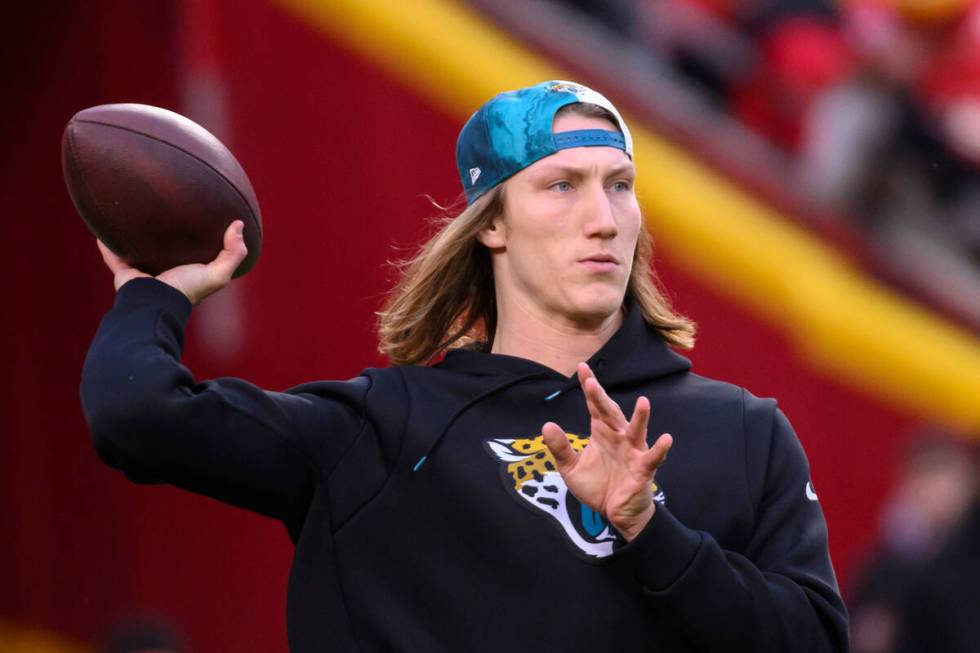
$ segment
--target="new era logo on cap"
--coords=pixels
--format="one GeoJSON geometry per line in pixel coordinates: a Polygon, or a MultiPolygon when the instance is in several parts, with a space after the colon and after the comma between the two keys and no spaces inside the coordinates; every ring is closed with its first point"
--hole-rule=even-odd
{"type": "Polygon", "coordinates": [[[560,81],[555,81],[550,83],[549,90],[554,91],[566,91],[578,94],[584,93],[590,90],[588,88],[574,82],[560,81]]]}
{"type": "Polygon", "coordinates": [[[475,183],[479,177],[481,173],[481,169],[479,167],[469,168],[469,172],[471,180],[471,184],[475,183]]]}

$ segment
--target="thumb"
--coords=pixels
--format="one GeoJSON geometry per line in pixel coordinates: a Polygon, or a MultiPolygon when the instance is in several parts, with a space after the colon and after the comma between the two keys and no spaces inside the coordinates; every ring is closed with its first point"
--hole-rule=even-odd
{"type": "Polygon", "coordinates": [[[209,271],[217,278],[225,281],[230,280],[236,269],[246,257],[248,252],[243,238],[244,223],[240,220],[236,220],[227,227],[223,237],[223,247],[215,259],[208,264],[209,271]]]}
{"type": "Polygon", "coordinates": [[[543,440],[554,458],[558,469],[559,473],[563,474],[572,469],[577,462],[579,456],[571,446],[563,429],[553,422],[548,422],[542,428],[542,432],[543,440]]]}

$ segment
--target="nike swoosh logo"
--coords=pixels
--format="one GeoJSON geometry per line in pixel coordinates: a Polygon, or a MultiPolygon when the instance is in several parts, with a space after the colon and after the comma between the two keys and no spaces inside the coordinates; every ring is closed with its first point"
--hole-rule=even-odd
{"type": "Polygon", "coordinates": [[[816,494],[811,482],[808,481],[805,487],[805,495],[808,500],[813,501],[817,501],[818,499],[817,494],[816,494]]]}

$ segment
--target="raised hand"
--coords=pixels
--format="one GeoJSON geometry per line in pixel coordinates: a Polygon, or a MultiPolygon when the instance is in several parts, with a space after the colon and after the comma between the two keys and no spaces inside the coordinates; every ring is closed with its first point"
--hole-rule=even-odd
{"type": "Polygon", "coordinates": [[[542,430],[543,438],[556,461],[557,468],[569,489],[580,501],[601,514],[629,541],[636,537],[654,514],[656,505],[652,499],[651,487],[656,471],[664,461],[672,444],[672,436],[663,433],[651,447],[646,442],[650,410],[649,399],[638,397],[631,419],[627,420],[621,409],[605,392],[586,363],[580,363],[577,370],[591,417],[590,442],[579,454],[571,447],[562,428],[553,422],[546,423],[542,430]]]}
{"type": "MultiPolygon", "coordinates": [[[[244,221],[237,220],[228,226],[223,237],[223,247],[214,260],[207,264],[190,264],[174,267],[159,274],[156,278],[182,292],[192,304],[196,304],[228,284],[234,272],[247,255],[247,250],[243,236],[244,221]]],[[[97,240],[97,244],[106,265],[114,275],[114,283],[116,290],[129,281],[135,278],[153,276],[131,266],[115,254],[103,243],[97,240]]]]}

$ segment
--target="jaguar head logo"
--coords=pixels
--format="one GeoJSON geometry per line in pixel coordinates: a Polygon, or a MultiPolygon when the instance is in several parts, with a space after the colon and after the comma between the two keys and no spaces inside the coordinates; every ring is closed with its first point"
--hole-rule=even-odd
{"type": "MultiPolygon", "coordinates": [[[[521,504],[552,520],[560,527],[576,550],[590,558],[601,558],[611,555],[618,536],[601,515],[580,502],[568,489],[558,471],[554,460],[541,435],[529,438],[498,438],[486,440],[485,447],[489,454],[501,463],[501,479],[509,493],[521,504]]],[[[567,432],[566,437],[575,451],[581,452],[589,442],[588,438],[567,432]]],[[[663,493],[654,483],[651,488],[655,500],[664,503],[663,493]]]]}

